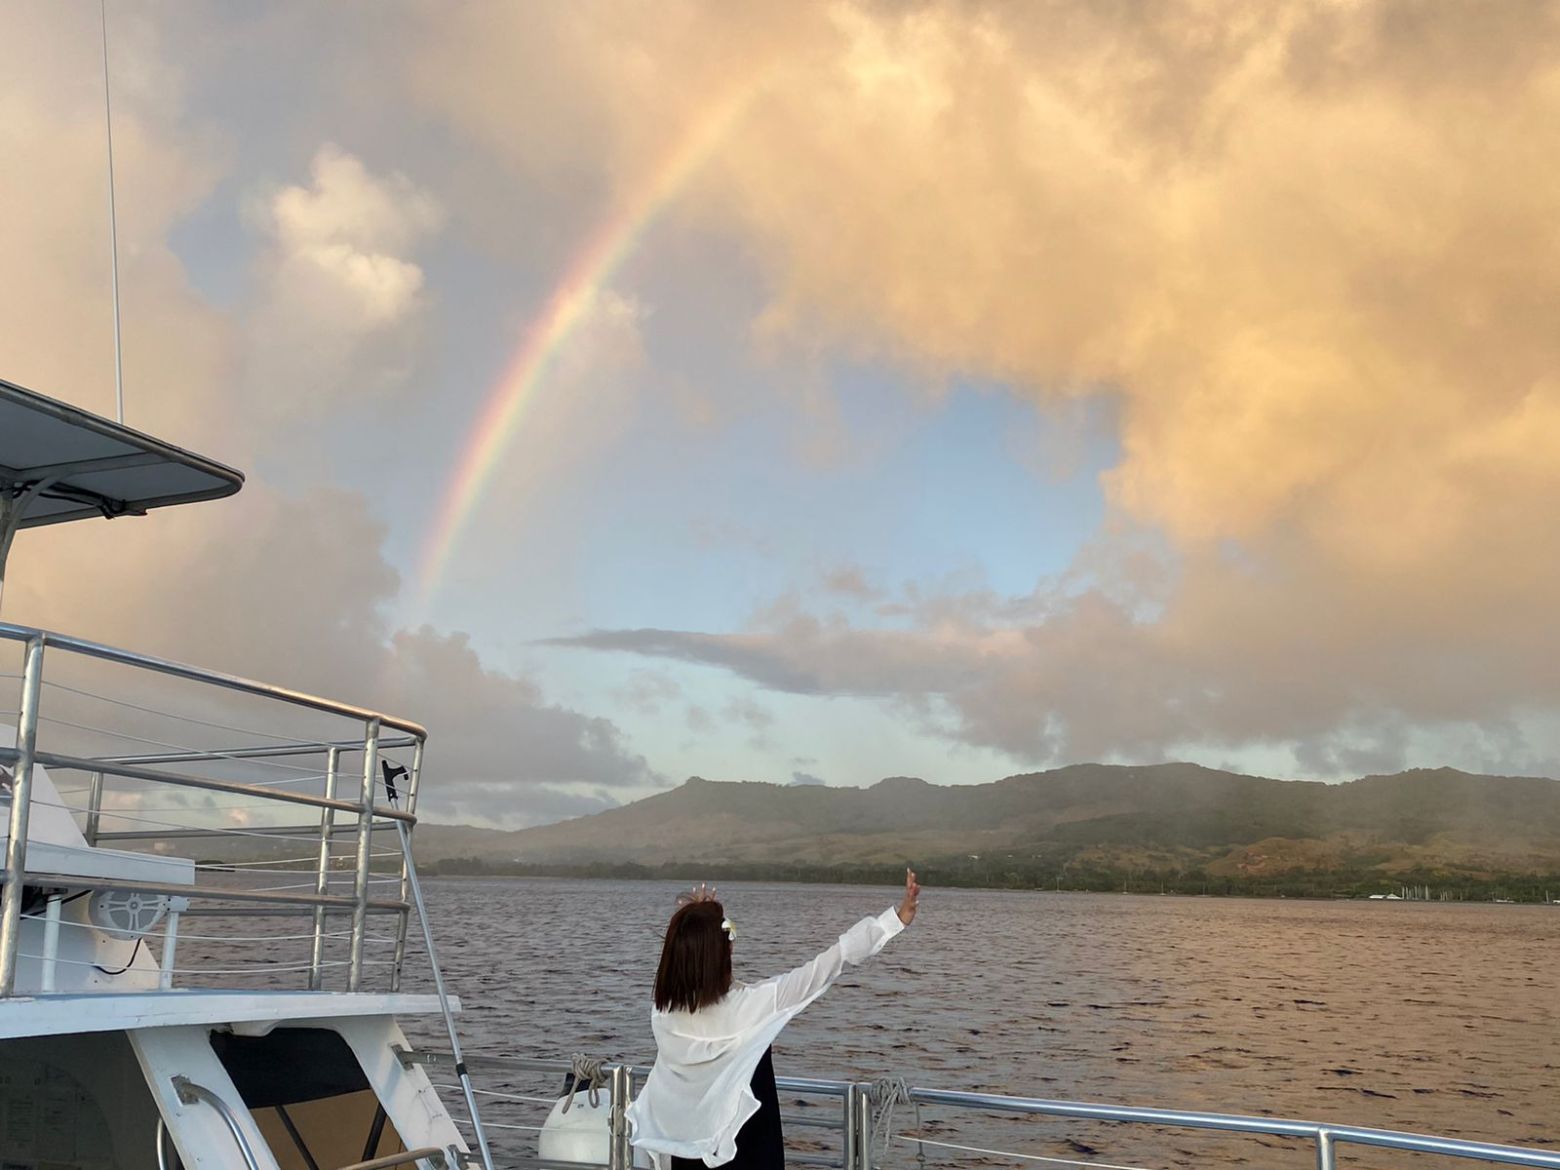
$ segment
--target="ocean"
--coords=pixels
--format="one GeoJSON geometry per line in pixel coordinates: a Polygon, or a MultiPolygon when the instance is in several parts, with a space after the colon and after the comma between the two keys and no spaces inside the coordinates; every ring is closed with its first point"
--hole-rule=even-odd
{"type": "MultiPolygon", "coordinates": [[[[1310,1119],[1532,1145],[1559,1143],[1560,1040],[1555,958],[1560,940],[1560,907],[1408,902],[1327,902],[934,889],[925,890],[916,923],[794,1021],[775,1046],[777,1074],[837,1079],[901,1078],[916,1086],[1310,1119]]],[[[470,1053],[653,1062],[648,1000],[663,928],[680,887],[664,882],[437,879],[425,887],[448,985],[463,1000],[462,1037],[470,1053]]],[[[951,1142],[1075,1161],[1154,1166],[1224,1164],[1315,1165],[1303,1142],[926,1109],[920,1132],[951,1142]]],[[[737,977],[757,980],[806,961],[858,918],[893,905],[897,890],[736,882],[720,892],[736,928],[737,977]]],[[[500,1124],[536,1125],[546,1105],[491,1098],[489,1115],[500,1124]]],[[[476,1082],[496,1092],[548,1097],[556,1083],[486,1074],[476,1082]]],[[[1017,1165],[1016,1160],[924,1146],[927,1163],[1017,1165]]],[[[826,1149],[828,1134],[797,1120],[787,1128],[799,1151],[826,1149]]],[[[833,1106],[798,1096],[784,1099],[788,1117],[831,1118],[833,1106]]],[[[1398,1156],[1349,1148],[1342,1165],[1403,1165],[1398,1156]]],[[[500,1146],[534,1153],[534,1133],[518,1128],[494,1133],[500,1146]]],[[[446,1048],[433,1019],[408,1028],[417,1044],[446,1048]]],[[[914,1164],[917,1147],[896,1138],[890,1163],[914,1164]]],[[[896,1130],[914,1131],[914,1114],[900,1109],[896,1130]]],[[[415,972],[406,987],[427,986],[415,972]]]]}

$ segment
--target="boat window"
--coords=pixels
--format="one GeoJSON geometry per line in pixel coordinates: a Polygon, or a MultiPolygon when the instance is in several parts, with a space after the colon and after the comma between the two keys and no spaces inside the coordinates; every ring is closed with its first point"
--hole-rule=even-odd
{"type": "Polygon", "coordinates": [[[327,1170],[402,1151],[406,1148],[373,1091],[352,1050],[338,1033],[325,1028],[277,1028],[263,1036],[244,1036],[223,1032],[212,1033],[212,1046],[264,1136],[281,1170],[327,1170]]]}
{"type": "Polygon", "coordinates": [[[24,1038],[0,1040],[0,1168],[19,1170],[153,1170],[153,1132],[158,1112],[123,1032],[24,1038]]]}

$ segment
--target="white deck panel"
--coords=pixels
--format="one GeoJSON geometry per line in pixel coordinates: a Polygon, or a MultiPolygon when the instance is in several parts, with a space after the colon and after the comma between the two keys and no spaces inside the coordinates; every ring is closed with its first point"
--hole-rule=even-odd
{"type": "MultiPolygon", "coordinates": [[[[189,1025],[251,1024],[272,1025],[296,1021],[369,1016],[402,1016],[439,1014],[439,1000],[431,995],[345,993],[341,992],[247,992],[188,990],[169,990],[129,994],[69,994],[14,998],[0,1001],[0,1039],[189,1025]]],[[[459,1000],[451,998],[451,1009],[459,1011],[459,1000]]]]}
{"type": "MultiPolygon", "coordinates": [[[[27,872],[81,879],[83,883],[111,887],[114,880],[135,881],[172,886],[195,886],[195,868],[192,860],[85,846],[71,847],[34,839],[29,832],[26,860],[27,872]]],[[[0,851],[5,848],[9,833],[0,830],[0,851]]]]}

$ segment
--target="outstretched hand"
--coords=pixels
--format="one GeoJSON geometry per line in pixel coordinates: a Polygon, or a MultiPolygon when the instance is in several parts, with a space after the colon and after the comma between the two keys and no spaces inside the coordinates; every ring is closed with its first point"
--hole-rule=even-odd
{"type": "Polygon", "coordinates": [[[904,897],[895,911],[901,921],[906,927],[912,923],[916,914],[920,887],[913,870],[907,866],[904,897]]]}

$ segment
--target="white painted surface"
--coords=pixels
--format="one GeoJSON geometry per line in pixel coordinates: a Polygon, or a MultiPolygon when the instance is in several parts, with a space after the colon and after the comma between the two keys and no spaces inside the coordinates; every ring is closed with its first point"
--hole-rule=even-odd
{"type": "Polygon", "coordinates": [[[245,1165],[234,1137],[216,1108],[207,1102],[181,1103],[173,1084],[174,1076],[182,1076],[214,1093],[225,1102],[246,1138],[261,1170],[277,1170],[278,1164],[211,1045],[211,1025],[165,1027],[129,1032],[129,1039],[149,1087],[187,1170],[234,1170],[245,1165]]]}
{"type": "MultiPolygon", "coordinates": [[[[97,880],[116,878],[160,884],[193,885],[196,879],[193,860],[93,847],[88,845],[68,803],[63,799],[45,767],[35,763],[32,773],[32,795],[27,836],[27,869],[32,872],[61,874],[97,880]]],[[[0,797],[0,852],[8,839],[9,793],[0,797]]],[[[14,726],[0,724],[0,747],[14,747],[16,734],[14,726]]],[[[83,794],[73,799],[84,808],[86,799],[83,794]]]]}
{"type": "MultiPolygon", "coordinates": [[[[234,1030],[258,1035],[282,1023],[365,1016],[432,1015],[440,1012],[437,997],[426,995],[332,993],[328,992],[248,992],[169,990],[123,995],[107,993],[45,996],[0,1000],[0,1038],[172,1027],[199,1024],[209,1027],[232,1025],[234,1030]]],[[[459,1000],[452,999],[452,1009],[459,1011],[459,1000]]]]}
{"type": "MultiPolygon", "coordinates": [[[[469,1151],[446,1106],[421,1065],[402,1066],[393,1048],[411,1048],[397,1022],[391,1017],[363,1017],[322,1022],[338,1031],[352,1049],[392,1123],[409,1149],[430,1146],[446,1149],[452,1145],[464,1153],[469,1151]]],[[[448,1107],[463,1113],[459,1094],[451,1092],[448,1107]]]]}

